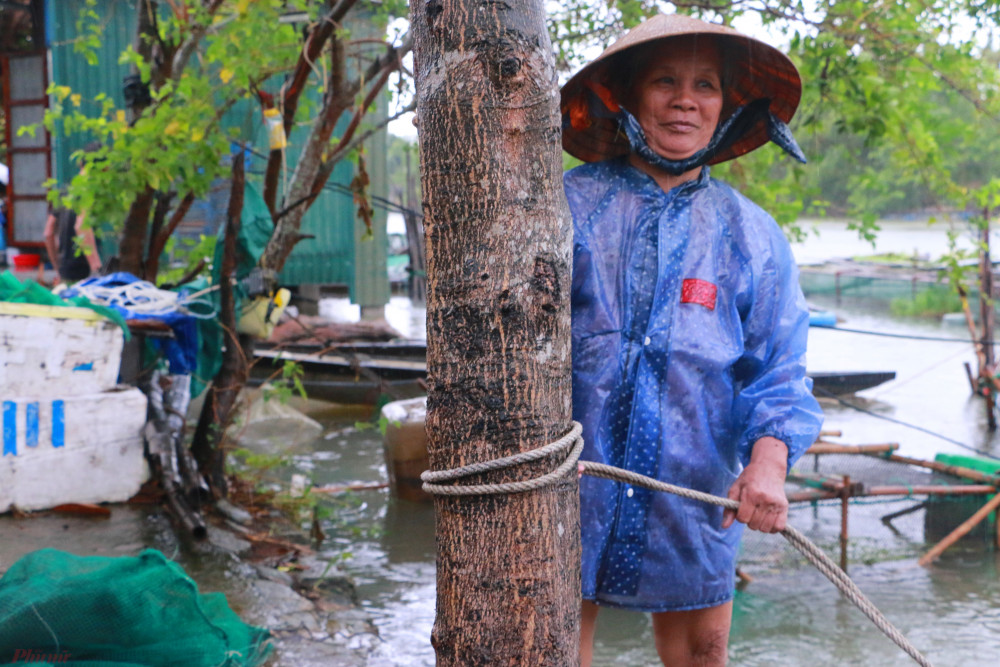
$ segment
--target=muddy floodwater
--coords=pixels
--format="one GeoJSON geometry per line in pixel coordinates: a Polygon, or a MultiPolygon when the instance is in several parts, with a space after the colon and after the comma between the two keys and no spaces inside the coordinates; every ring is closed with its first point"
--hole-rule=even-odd
{"type": "MultiPolygon", "coordinates": [[[[879,517],[918,504],[914,499],[854,503],[849,511],[849,572],[865,593],[933,664],[947,667],[1000,665],[1000,557],[984,537],[970,539],[952,548],[934,565],[924,569],[915,562],[941,534],[926,536],[924,510],[895,519],[890,530],[879,517]]],[[[812,329],[808,364],[811,370],[894,370],[896,380],[848,398],[851,406],[824,399],[827,428],[842,431],[842,444],[898,443],[903,455],[932,459],[937,452],[968,453],[955,442],[1000,455],[997,436],[986,431],[983,401],[971,397],[962,362],[975,362],[969,344],[871,335],[812,329]]],[[[350,552],[343,567],[356,578],[363,605],[373,613],[381,638],[368,659],[370,665],[434,665],[434,654],[428,640],[435,612],[433,514],[431,506],[392,499],[387,491],[357,493],[358,505],[342,512],[343,528],[330,528],[329,550],[350,552]]],[[[752,569],[754,581],[737,596],[730,652],[732,665],[848,665],[885,666],[915,664],[816,571],[808,565],[786,565],[780,558],[775,566],[752,569]]],[[[385,479],[380,438],[374,431],[356,431],[342,424],[329,423],[330,433],[312,444],[317,456],[302,461],[318,484],[385,479]]],[[[657,665],[648,618],[610,609],[599,617],[595,665],[657,665]]],[[[923,338],[962,338],[965,329],[932,321],[892,319],[884,308],[862,303],[820,303],[837,311],[844,327],[923,338]]],[[[796,506],[790,521],[836,559],[840,519],[839,504],[796,506]]],[[[747,539],[753,553],[781,551],[781,536],[747,539]]]]}
{"type": "MultiPolygon", "coordinates": [[[[850,444],[899,443],[901,455],[931,459],[938,453],[968,453],[967,447],[1000,456],[1000,436],[987,430],[982,400],[972,397],[962,362],[976,363],[971,346],[950,340],[967,337],[966,328],[931,320],[893,318],[884,303],[817,296],[813,304],[836,311],[843,327],[871,334],[812,328],[807,364],[812,371],[895,370],[897,379],[840,401],[823,400],[827,428],[843,432],[835,441],[850,444]]],[[[936,667],[995,667],[1000,661],[1000,556],[983,533],[958,543],[930,567],[918,567],[917,560],[942,534],[928,529],[928,511],[915,511],[883,524],[882,517],[917,505],[921,499],[897,498],[852,503],[849,514],[849,574],[872,601],[936,667]]],[[[358,644],[338,658],[308,650],[276,655],[270,664],[305,667],[325,665],[428,666],[435,664],[429,637],[435,613],[433,506],[395,499],[385,489],[360,491],[330,502],[330,518],[323,523],[327,538],[319,550],[355,579],[362,609],[377,634],[358,632],[358,644]]],[[[814,569],[789,556],[780,536],[747,536],[745,558],[753,582],[737,594],[729,660],[733,666],[889,667],[915,664],[814,569]]],[[[131,555],[150,545],[181,562],[205,590],[226,591],[232,605],[250,622],[264,623],[273,601],[245,582],[253,575],[245,563],[176,537],[160,511],[116,506],[110,520],[99,521],[51,516],[31,519],[0,518],[0,570],[22,553],[43,546],[57,546],[73,552],[131,555]]],[[[368,407],[317,412],[324,431],[290,449],[290,466],[281,475],[301,474],[317,485],[386,481],[380,432],[354,426],[372,414],[368,407]]],[[[599,617],[594,665],[658,666],[647,616],[606,609],[599,617]]],[[[794,506],[789,522],[837,559],[841,516],[839,503],[794,506]]],[[[396,298],[386,311],[391,323],[406,336],[423,337],[423,312],[396,298]]],[[[938,252],[943,248],[942,238],[915,237],[904,231],[887,234],[900,251],[938,252]]],[[[832,237],[843,254],[871,250],[848,236],[832,237]]],[[[352,315],[342,302],[321,303],[321,313],[336,317],[352,315]]],[[[808,243],[795,251],[810,257],[823,251],[808,243]]],[[[943,518],[955,526],[975,507],[943,518]]]]}
{"type": "MultiPolygon", "coordinates": [[[[933,320],[891,318],[887,303],[818,297],[812,303],[836,311],[843,327],[904,337],[879,336],[814,328],[810,332],[808,367],[815,371],[892,370],[897,379],[847,398],[847,404],[825,399],[826,428],[843,432],[836,441],[848,444],[899,443],[901,455],[931,459],[938,453],[970,453],[962,445],[1000,456],[1000,438],[987,430],[983,401],[972,397],[962,362],[976,363],[968,343],[929,339],[961,339],[967,336],[966,328],[933,320]]],[[[879,518],[920,503],[906,498],[852,503],[849,513],[849,573],[863,591],[931,662],[939,667],[1000,665],[1000,556],[984,535],[959,542],[930,567],[919,567],[916,561],[942,534],[926,530],[926,511],[917,511],[884,524],[879,518]]],[[[810,565],[788,564],[780,556],[773,567],[756,567],[753,581],[736,597],[729,663],[741,666],[902,666],[916,664],[810,565]]],[[[368,665],[434,665],[434,654],[428,639],[435,614],[433,512],[430,506],[395,500],[384,491],[358,493],[361,503],[344,517],[348,524],[371,530],[360,540],[347,531],[331,530],[330,549],[350,551],[344,568],[356,577],[363,604],[373,614],[382,639],[368,658],[368,665]]],[[[314,443],[322,458],[311,471],[321,483],[385,479],[379,436],[371,431],[348,431],[314,443]]],[[[599,618],[594,665],[658,665],[648,619],[642,615],[606,609],[599,618]]],[[[837,559],[840,522],[840,504],[796,505],[789,521],[837,559]]],[[[937,255],[944,250],[944,229],[925,234],[922,227],[900,225],[885,232],[879,250],[937,255]]],[[[822,231],[842,255],[873,251],[870,246],[833,227],[822,231]]],[[[394,324],[411,335],[422,328],[420,318],[398,301],[388,310],[394,324]]],[[[784,551],[781,536],[748,537],[749,555],[784,551]]],[[[815,260],[824,252],[815,239],[798,245],[795,251],[815,260]]],[[[956,526],[975,507],[944,518],[956,526]]]]}

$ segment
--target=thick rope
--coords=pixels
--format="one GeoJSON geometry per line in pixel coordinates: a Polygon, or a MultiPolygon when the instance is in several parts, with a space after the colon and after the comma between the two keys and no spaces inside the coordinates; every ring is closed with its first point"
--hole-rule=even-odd
{"type": "Polygon", "coordinates": [[[427,471],[421,474],[422,486],[424,491],[431,494],[456,496],[465,495],[488,495],[525,492],[539,489],[549,485],[562,478],[576,468],[583,444],[581,436],[582,426],[575,421],[570,431],[560,439],[543,447],[510,456],[443,471],[427,471]],[[496,484],[468,485],[446,485],[438,483],[510,467],[537,460],[562,452],[572,447],[569,454],[556,469],[540,477],[528,480],[496,484]]]}
{"type": "MultiPolygon", "coordinates": [[[[510,456],[448,470],[424,472],[421,476],[424,491],[436,495],[463,496],[526,492],[543,488],[554,483],[579,468],[584,474],[630,484],[736,510],[740,505],[738,501],[674,485],[615,467],[590,461],[577,462],[583,447],[582,426],[574,421],[571,430],[559,440],[534,450],[510,456]],[[534,461],[569,449],[564,461],[552,471],[533,479],[498,484],[450,485],[440,483],[534,461]]],[[[886,635],[922,667],[931,667],[931,664],[861,591],[849,576],[818,547],[796,529],[789,526],[780,532],[792,544],[886,635]]]]}

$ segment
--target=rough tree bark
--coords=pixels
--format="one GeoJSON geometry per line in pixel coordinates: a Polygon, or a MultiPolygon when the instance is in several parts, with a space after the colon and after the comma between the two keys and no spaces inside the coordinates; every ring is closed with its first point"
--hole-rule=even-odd
{"type": "MultiPolygon", "coordinates": [[[[556,78],[542,0],[514,4],[465,0],[431,0],[411,3],[428,270],[428,434],[432,469],[444,469],[533,449],[557,439],[569,429],[571,416],[569,337],[570,220],[562,189],[556,78]]],[[[577,482],[573,475],[554,486],[526,494],[437,499],[437,616],[432,637],[439,665],[578,665],[579,612],[579,518],[577,482]]],[[[538,475],[559,463],[551,460],[510,472],[485,474],[482,481],[507,481],[538,475]]]]}
{"type": "Polygon", "coordinates": [[[191,449],[199,468],[207,478],[215,494],[224,498],[228,492],[225,468],[225,453],[220,446],[225,428],[230,424],[239,392],[245,384],[249,373],[248,358],[252,350],[245,349],[245,345],[253,345],[249,340],[243,340],[236,330],[235,302],[232,281],[237,265],[237,239],[241,225],[245,185],[244,154],[242,150],[233,157],[232,179],[224,239],[223,261],[219,281],[220,290],[219,323],[224,332],[225,342],[221,366],[207,392],[193,439],[191,449]]]}

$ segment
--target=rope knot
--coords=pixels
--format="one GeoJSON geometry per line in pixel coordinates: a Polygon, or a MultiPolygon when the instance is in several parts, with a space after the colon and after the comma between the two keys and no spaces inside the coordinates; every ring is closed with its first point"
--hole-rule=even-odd
{"type": "Polygon", "coordinates": [[[426,471],[421,474],[422,488],[425,492],[436,495],[460,496],[479,495],[491,495],[526,492],[543,488],[554,483],[575,469],[583,446],[581,425],[574,421],[569,432],[557,440],[542,447],[518,454],[446,470],[434,471],[426,471]],[[506,483],[466,485],[440,483],[453,481],[466,477],[491,471],[505,469],[544,458],[551,455],[568,451],[566,458],[553,470],[536,478],[506,483]]]}

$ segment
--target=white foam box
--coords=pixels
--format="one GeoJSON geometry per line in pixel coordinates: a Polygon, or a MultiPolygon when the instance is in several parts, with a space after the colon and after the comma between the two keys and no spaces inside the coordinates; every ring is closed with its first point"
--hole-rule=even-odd
{"type": "Polygon", "coordinates": [[[41,510],[68,503],[122,502],[133,496],[148,477],[141,432],[146,419],[146,396],[134,386],[110,391],[59,397],[0,397],[0,514],[15,508],[23,510],[41,510]]]}
{"type": "Polygon", "coordinates": [[[121,363],[124,334],[120,327],[89,309],[0,302],[0,394],[8,396],[55,396],[86,395],[111,389],[116,385],[121,363]]]}

